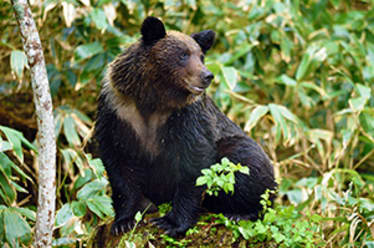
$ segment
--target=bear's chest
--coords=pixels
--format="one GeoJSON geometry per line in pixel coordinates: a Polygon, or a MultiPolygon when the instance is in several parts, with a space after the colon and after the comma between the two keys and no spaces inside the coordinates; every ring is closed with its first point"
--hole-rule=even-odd
{"type": "Polygon", "coordinates": [[[160,153],[160,146],[158,136],[158,131],[165,123],[169,115],[168,113],[154,113],[149,116],[145,119],[141,114],[134,103],[129,104],[125,104],[115,110],[119,118],[127,123],[135,133],[135,137],[136,136],[141,146],[151,154],[151,155],[156,156],[160,153]]]}

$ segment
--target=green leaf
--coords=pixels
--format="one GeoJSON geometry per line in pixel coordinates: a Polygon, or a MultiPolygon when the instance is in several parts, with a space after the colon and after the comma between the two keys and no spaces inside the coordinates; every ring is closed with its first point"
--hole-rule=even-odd
{"type": "Polygon", "coordinates": [[[101,160],[102,159],[95,158],[97,159],[89,159],[89,161],[88,161],[90,166],[93,170],[96,176],[101,177],[102,177],[105,171],[105,168],[101,160]]]}
{"type": "Polygon", "coordinates": [[[85,202],[77,201],[72,201],[71,206],[73,214],[78,217],[82,217],[86,215],[87,211],[86,207],[85,202]]]}
{"type": "Polygon", "coordinates": [[[30,220],[35,221],[36,221],[36,215],[35,211],[25,208],[19,207],[12,207],[11,209],[17,212],[23,216],[24,216],[30,220]]]}
{"type": "Polygon", "coordinates": [[[285,120],[283,117],[281,108],[279,108],[279,105],[274,104],[270,104],[268,105],[271,113],[277,125],[278,126],[280,127],[285,139],[288,140],[289,136],[289,133],[287,125],[285,120]]]}
{"type": "Polygon", "coordinates": [[[291,202],[298,205],[299,204],[302,202],[303,202],[303,195],[301,189],[293,189],[295,190],[291,190],[286,193],[288,198],[289,198],[290,202],[291,202]]]}
{"type": "Polygon", "coordinates": [[[12,145],[8,142],[6,141],[0,140],[0,154],[1,152],[10,151],[12,149],[12,145]]]}
{"type": "Polygon", "coordinates": [[[286,85],[291,86],[293,87],[297,85],[297,82],[293,79],[288,76],[289,75],[284,74],[278,78],[278,81],[285,84],[286,85]]]}
{"type": "Polygon", "coordinates": [[[299,81],[304,77],[306,73],[311,62],[311,56],[307,53],[306,52],[303,56],[302,60],[298,67],[296,74],[296,79],[299,81]]]}
{"type": "Polygon", "coordinates": [[[256,125],[260,118],[262,118],[269,110],[268,106],[258,105],[252,112],[250,115],[249,119],[246,123],[244,129],[244,131],[248,132],[256,125]]]}
{"type": "Polygon", "coordinates": [[[10,61],[12,71],[20,78],[22,77],[23,71],[25,67],[27,64],[27,58],[24,52],[19,50],[14,50],[11,52],[10,61]]]}
{"type": "Polygon", "coordinates": [[[114,211],[112,207],[112,202],[111,198],[107,196],[102,196],[96,195],[89,199],[89,201],[90,201],[97,206],[98,209],[107,216],[114,216],[114,211]]]}
{"type": "Polygon", "coordinates": [[[87,203],[88,208],[94,213],[102,219],[105,217],[100,209],[100,208],[97,204],[97,202],[91,199],[88,199],[86,203],[87,203]]]}
{"type": "Polygon", "coordinates": [[[78,46],[75,51],[75,56],[78,62],[82,60],[90,57],[101,52],[103,52],[103,48],[101,44],[98,42],[93,42],[91,43],[90,43],[78,46]]]}
{"type": "Polygon", "coordinates": [[[203,176],[201,176],[197,178],[196,182],[196,186],[201,186],[206,184],[208,180],[207,181],[207,177],[203,176]]]}
{"type": "Polygon", "coordinates": [[[72,210],[71,207],[70,203],[66,203],[57,211],[56,216],[55,225],[58,227],[62,226],[68,222],[74,215],[72,210]]]}
{"type": "Polygon", "coordinates": [[[295,123],[298,123],[299,122],[297,117],[290,111],[285,107],[281,105],[277,105],[277,107],[282,115],[282,116],[291,121],[295,123]]]}
{"type": "Polygon", "coordinates": [[[102,9],[97,8],[93,8],[95,9],[90,13],[92,19],[96,26],[99,30],[105,30],[107,28],[108,24],[105,13],[102,9]]]}
{"type": "Polygon", "coordinates": [[[23,163],[24,159],[22,148],[22,142],[20,138],[21,135],[23,135],[19,132],[10,128],[2,126],[0,126],[0,130],[4,133],[8,140],[12,145],[14,153],[21,163],[23,163]]]}
{"type": "Polygon", "coordinates": [[[77,195],[78,199],[82,200],[86,200],[95,194],[100,191],[103,191],[108,183],[108,181],[104,178],[100,178],[102,179],[97,179],[89,183],[88,183],[82,188],[78,191],[77,195]]]}
{"type": "Polygon", "coordinates": [[[197,6],[196,5],[196,0],[187,0],[187,2],[188,6],[194,10],[196,10],[197,6]]]}
{"type": "Polygon", "coordinates": [[[66,138],[71,145],[79,146],[81,143],[79,136],[77,132],[75,122],[73,118],[69,115],[64,118],[64,124],[63,129],[64,127],[64,133],[66,138]]]}
{"type": "Polygon", "coordinates": [[[140,211],[138,211],[135,216],[135,220],[137,223],[141,221],[142,219],[142,215],[140,211]]]}
{"type": "Polygon", "coordinates": [[[250,171],[248,167],[246,166],[244,166],[240,168],[239,171],[244,174],[249,175],[250,171]]]}
{"type": "Polygon", "coordinates": [[[251,43],[251,45],[247,43],[243,43],[233,54],[224,64],[226,66],[230,65],[241,57],[248,54],[248,52],[252,49],[253,45],[251,43]]]}
{"type": "Polygon", "coordinates": [[[357,89],[361,96],[362,97],[366,99],[369,99],[371,96],[371,88],[368,87],[364,85],[360,84],[357,84],[355,85],[357,89]]]}
{"type": "Polygon", "coordinates": [[[21,240],[24,242],[31,239],[31,229],[28,223],[16,212],[11,209],[5,209],[3,212],[3,219],[4,223],[6,240],[11,244],[15,244],[16,240],[21,240]]]}
{"type": "Polygon", "coordinates": [[[238,77],[239,75],[237,70],[233,67],[229,67],[221,66],[221,70],[223,75],[224,80],[227,86],[232,90],[234,89],[238,81],[238,77]]]}
{"type": "Polygon", "coordinates": [[[9,206],[12,205],[12,204],[16,198],[16,193],[14,189],[11,184],[11,180],[5,172],[1,165],[0,168],[0,194],[3,199],[9,206]]]}
{"type": "Polygon", "coordinates": [[[353,98],[349,100],[349,103],[353,111],[358,112],[362,111],[365,106],[366,102],[367,104],[368,98],[362,97],[356,97],[358,98],[353,98]]]}
{"type": "MultiPolygon", "coordinates": [[[[32,181],[32,179],[27,175],[12,161],[5,155],[7,154],[1,153],[0,154],[0,165],[4,166],[3,167],[3,168],[8,167],[9,169],[12,168],[24,178],[29,179],[27,180],[32,181]]],[[[10,173],[6,173],[9,175],[10,175],[10,173]]]]}

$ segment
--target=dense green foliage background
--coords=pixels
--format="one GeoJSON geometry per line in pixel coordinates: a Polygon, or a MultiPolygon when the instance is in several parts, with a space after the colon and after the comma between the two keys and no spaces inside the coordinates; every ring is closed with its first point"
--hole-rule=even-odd
{"type": "MultiPolygon", "coordinates": [[[[127,46],[139,38],[139,28],[144,18],[149,15],[160,17],[168,28],[190,33],[212,28],[217,34],[215,45],[207,55],[206,64],[215,75],[214,84],[207,90],[222,110],[263,146],[273,162],[280,188],[274,209],[268,209],[263,221],[235,223],[220,216],[205,216],[183,239],[175,240],[147,228],[131,232],[121,244],[142,246],[145,239],[149,246],[172,246],[229,245],[257,247],[374,247],[374,0],[239,0],[235,1],[215,0],[154,1],[150,0],[70,0],[62,1],[48,0],[43,2],[31,1],[34,17],[37,22],[44,49],[55,112],[58,153],[57,210],[54,245],[61,247],[80,247],[84,244],[92,245],[97,227],[109,223],[114,213],[110,205],[110,190],[101,161],[97,158],[91,138],[97,98],[106,65],[127,46]],[[204,235],[216,237],[207,241],[204,235]],[[144,238],[145,231],[153,233],[144,238]]],[[[31,89],[27,63],[10,1],[0,1],[0,58],[1,62],[0,103],[0,245],[18,246],[31,244],[35,215],[37,179],[36,150],[34,143],[36,127],[31,100],[31,89]]]]}

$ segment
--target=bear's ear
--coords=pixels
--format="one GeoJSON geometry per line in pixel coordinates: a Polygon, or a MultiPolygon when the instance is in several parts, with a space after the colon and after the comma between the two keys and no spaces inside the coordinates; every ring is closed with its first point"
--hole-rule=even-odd
{"type": "Polygon", "coordinates": [[[205,30],[198,33],[194,34],[191,35],[194,40],[199,44],[204,54],[206,51],[210,49],[213,44],[215,37],[215,32],[211,30],[205,30]]]}
{"type": "Polygon", "coordinates": [[[152,45],[159,40],[165,37],[166,33],[164,25],[158,18],[152,17],[150,16],[145,19],[142,25],[141,29],[142,39],[144,44],[147,45],[152,45]]]}

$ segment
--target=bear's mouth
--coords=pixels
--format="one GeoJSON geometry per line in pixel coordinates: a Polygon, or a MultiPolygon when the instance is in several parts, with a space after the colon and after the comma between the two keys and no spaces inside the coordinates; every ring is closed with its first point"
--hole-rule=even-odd
{"type": "Polygon", "coordinates": [[[191,86],[190,84],[189,88],[190,92],[194,94],[198,95],[204,92],[206,88],[201,86],[191,86]]]}

